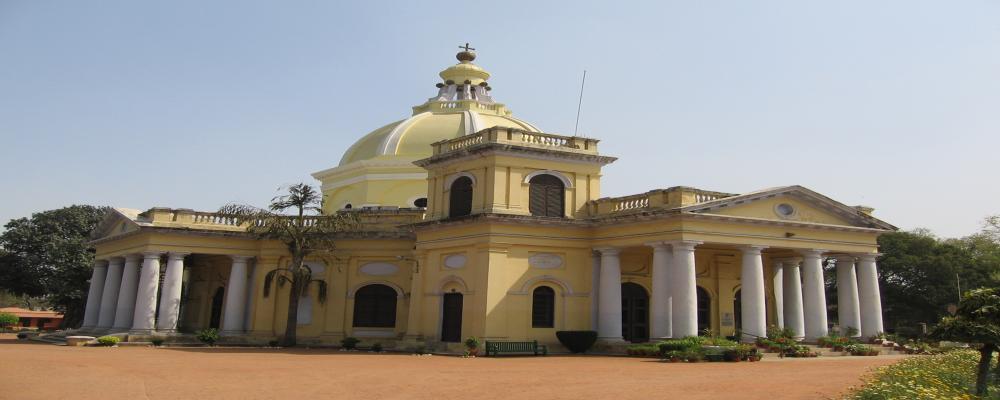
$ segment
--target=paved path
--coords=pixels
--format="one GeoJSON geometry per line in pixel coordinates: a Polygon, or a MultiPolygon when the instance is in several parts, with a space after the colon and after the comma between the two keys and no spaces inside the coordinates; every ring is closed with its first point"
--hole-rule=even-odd
{"type": "Polygon", "coordinates": [[[811,359],[770,359],[757,363],[723,363],[671,364],[649,359],[618,357],[576,356],[520,357],[463,359],[458,357],[352,353],[329,350],[300,350],[200,348],[74,348],[17,341],[10,335],[0,335],[0,399],[284,399],[619,399],[837,399],[848,387],[861,383],[859,379],[870,367],[897,362],[902,356],[860,357],[835,357],[811,359]]]}

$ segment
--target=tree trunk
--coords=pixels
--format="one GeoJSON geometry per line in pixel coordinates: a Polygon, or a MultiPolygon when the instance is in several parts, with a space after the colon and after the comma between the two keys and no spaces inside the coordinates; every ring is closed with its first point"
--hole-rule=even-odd
{"type": "Polygon", "coordinates": [[[992,354],[996,345],[990,344],[984,344],[980,350],[981,356],[977,370],[977,377],[975,393],[980,396],[985,396],[987,393],[988,375],[992,360],[992,354]]]}
{"type": "Polygon", "coordinates": [[[302,268],[303,257],[293,255],[293,259],[289,269],[290,275],[292,275],[291,286],[289,293],[289,298],[285,333],[282,342],[282,346],[287,347],[291,347],[296,345],[297,318],[298,305],[301,294],[301,290],[299,285],[303,284],[298,277],[300,269],[302,268]]]}

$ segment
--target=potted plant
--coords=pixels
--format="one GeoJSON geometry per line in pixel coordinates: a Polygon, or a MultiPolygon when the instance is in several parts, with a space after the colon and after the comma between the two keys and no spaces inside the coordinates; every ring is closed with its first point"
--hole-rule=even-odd
{"type": "Polygon", "coordinates": [[[346,337],[341,340],[342,350],[354,350],[357,346],[360,341],[359,339],[352,337],[346,337]]]}
{"type": "Polygon", "coordinates": [[[467,355],[474,357],[479,354],[479,348],[480,342],[475,336],[467,338],[464,343],[467,349],[467,355]]]}

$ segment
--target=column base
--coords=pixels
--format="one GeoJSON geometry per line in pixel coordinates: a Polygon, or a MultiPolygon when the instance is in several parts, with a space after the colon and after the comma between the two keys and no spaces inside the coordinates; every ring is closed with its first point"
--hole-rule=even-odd
{"type": "Polygon", "coordinates": [[[248,334],[244,331],[238,330],[224,330],[219,332],[220,336],[231,337],[241,336],[245,336],[248,334]]]}

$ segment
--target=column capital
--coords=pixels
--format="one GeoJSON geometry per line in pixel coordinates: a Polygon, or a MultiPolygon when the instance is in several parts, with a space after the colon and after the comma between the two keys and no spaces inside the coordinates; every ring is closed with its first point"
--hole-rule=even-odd
{"type": "Polygon", "coordinates": [[[817,249],[803,249],[797,251],[805,258],[820,258],[827,250],[817,249]]]}
{"type": "Polygon", "coordinates": [[[841,254],[832,254],[831,257],[835,259],[837,264],[839,265],[842,263],[853,263],[857,260],[857,255],[840,253],[841,254]]]}
{"type": "Polygon", "coordinates": [[[97,268],[105,268],[109,265],[109,260],[107,259],[96,259],[95,258],[93,267],[96,269],[97,268]]]}
{"type": "Polygon", "coordinates": [[[878,257],[882,256],[882,253],[865,253],[861,254],[857,254],[858,261],[860,261],[875,262],[878,257]]]}
{"type": "Polygon", "coordinates": [[[116,257],[109,257],[108,260],[109,265],[112,264],[123,264],[124,262],[124,257],[118,256],[114,256],[116,257]]]}
{"type": "Polygon", "coordinates": [[[696,246],[703,244],[704,242],[700,241],[686,240],[678,240],[676,241],[669,241],[663,243],[670,244],[675,251],[694,251],[696,246]]]}
{"type": "Polygon", "coordinates": [[[186,252],[168,252],[168,259],[171,260],[183,259],[185,257],[191,254],[192,253],[186,252]]]}
{"type": "Polygon", "coordinates": [[[744,254],[752,254],[756,255],[761,253],[761,251],[768,248],[768,246],[756,245],[745,245],[740,247],[744,254]]]}
{"type": "Polygon", "coordinates": [[[138,262],[142,259],[142,255],[141,254],[131,253],[133,254],[128,254],[124,256],[126,263],[133,262],[138,262]]]}
{"type": "Polygon", "coordinates": [[[662,241],[656,241],[652,242],[648,242],[643,245],[648,246],[653,248],[656,250],[669,250],[669,248],[670,244],[666,242],[662,241]]]}
{"type": "Polygon", "coordinates": [[[159,251],[145,251],[147,252],[142,252],[142,254],[143,258],[147,260],[152,259],[158,259],[162,256],[163,252],[159,251]]]}
{"type": "Polygon", "coordinates": [[[617,248],[608,246],[609,247],[597,247],[592,250],[599,252],[600,252],[601,256],[615,256],[620,254],[621,250],[617,248]]]}
{"type": "Polygon", "coordinates": [[[253,256],[239,255],[232,255],[230,256],[234,263],[245,263],[254,258],[253,256]]]}

